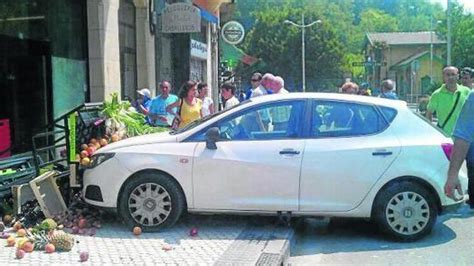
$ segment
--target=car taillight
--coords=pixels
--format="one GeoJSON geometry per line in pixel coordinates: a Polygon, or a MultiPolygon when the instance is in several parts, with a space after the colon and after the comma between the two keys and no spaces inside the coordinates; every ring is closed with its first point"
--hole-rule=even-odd
{"type": "Polygon", "coordinates": [[[441,146],[448,160],[452,159],[451,158],[452,151],[453,145],[454,144],[448,143],[442,143],[441,146]]]}

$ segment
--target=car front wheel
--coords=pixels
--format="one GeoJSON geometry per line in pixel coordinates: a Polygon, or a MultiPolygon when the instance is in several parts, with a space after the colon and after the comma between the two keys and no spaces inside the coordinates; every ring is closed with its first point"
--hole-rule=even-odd
{"type": "Polygon", "coordinates": [[[171,226],[178,220],[184,208],[184,198],[183,194],[174,180],[164,174],[148,172],[149,173],[142,173],[131,179],[125,184],[119,200],[119,206],[118,210],[119,214],[127,225],[131,227],[136,226],[140,226],[143,231],[155,231],[159,229],[171,226]]]}
{"type": "Polygon", "coordinates": [[[374,206],[374,218],[381,229],[397,240],[406,242],[418,240],[430,233],[435,223],[438,213],[435,201],[431,193],[423,187],[413,182],[404,181],[391,184],[379,194],[376,198],[374,206]]]}

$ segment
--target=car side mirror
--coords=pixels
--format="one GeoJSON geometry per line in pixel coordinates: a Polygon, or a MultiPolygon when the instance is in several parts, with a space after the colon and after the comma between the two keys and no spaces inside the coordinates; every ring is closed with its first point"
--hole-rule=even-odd
{"type": "Polygon", "coordinates": [[[215,127],[210,127],[206,132],[206,148],[212,150],[213,150],[217,149],[216,142],[219,140],[220,136],[220,132],[219,128],[215,127]]]}

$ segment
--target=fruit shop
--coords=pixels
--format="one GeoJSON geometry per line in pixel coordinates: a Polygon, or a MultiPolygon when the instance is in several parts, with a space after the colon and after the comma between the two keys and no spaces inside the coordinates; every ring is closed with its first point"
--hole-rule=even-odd
{"type": "MultiPolygon", "coordinates": [[[[74,243],[74,234],[93,236],[101,226],[103,211],[89,206],[83,202],[81,194],[81,177],[83,172],[94,160],[94,153],[113,142],[120,141],[125,138],[168,130],[160,127],[151,127],[145,123],[145,116],[135,111],[129,102],[119,101],[117,94],[112,94],[111,100],[96,104],[88,103],[79,106],[56,120],[42,132],[33,136],[31,152],[0,159],[0,186],[1,214],[0,231],[8,246],[17,248],[16,256],[20,259],[27,253],[37,249],[49,253],[57,251],[70,251],[74,243]]],[[[135,228],[133,234],[139,234],[140,228],[135,228]]]]}

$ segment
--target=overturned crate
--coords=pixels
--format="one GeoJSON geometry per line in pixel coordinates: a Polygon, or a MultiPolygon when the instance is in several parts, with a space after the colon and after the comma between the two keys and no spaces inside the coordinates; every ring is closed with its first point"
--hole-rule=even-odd
{"type": "Polygon", "coordinates": [[[54,217],[56,215],[62,215],[67,211],[67,207],[65,203],[61,193],[56,183],[56,179],[62,176],[56,171],[49,171],[28,182],[34,195],[40,206],[45,217],[50,218],[54,217]]]}

